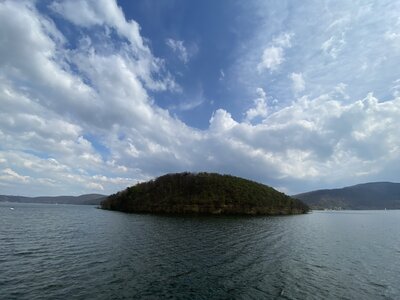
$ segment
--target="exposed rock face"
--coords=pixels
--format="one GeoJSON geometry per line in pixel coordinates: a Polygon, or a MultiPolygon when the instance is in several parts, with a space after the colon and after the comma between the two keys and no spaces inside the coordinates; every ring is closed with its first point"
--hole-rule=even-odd
{"type": "Polygon", "coordinates": [[[205,214],[225,214],[264,215],[276,215],[299,214],[308,212],[308,206],[296,199],[292,198],[265,185],[233,176],[210,173],[181,173],[177,174],[168,174],[160,177],[153,181],[138,184],[111,196],[101,203],[101,207],[105,209],[136,213],[205,214]]]}

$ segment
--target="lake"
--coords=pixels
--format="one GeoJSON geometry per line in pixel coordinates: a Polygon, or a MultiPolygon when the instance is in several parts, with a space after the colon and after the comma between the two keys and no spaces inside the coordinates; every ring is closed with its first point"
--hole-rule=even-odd
{"type": "Polygon", "coordinates": [[[216,217],[138,215],[100,210],[90,206],[0,203],[0,299],[340,299],[400,299],[400,211],[351,211],[315,212],[305,215],[278,217],[216,217]]]}

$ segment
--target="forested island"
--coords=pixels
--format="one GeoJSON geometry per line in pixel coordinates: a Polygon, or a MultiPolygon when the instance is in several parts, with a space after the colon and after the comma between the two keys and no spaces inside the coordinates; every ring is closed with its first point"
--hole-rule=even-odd
{"type": "Polygon", "coordinates": [[[268,186],[252,181],[229,175],[222,175],[214,173],[185,173],[168,174],[147,182],[137,184],[110,196],[101,203],[101,208],[111,210],[133,213],[160,213],[183,214],[216,214],[239,215],[278,215],[301,214],[309,212],[309,207],[301,201],[286,195],[268,186]]]}

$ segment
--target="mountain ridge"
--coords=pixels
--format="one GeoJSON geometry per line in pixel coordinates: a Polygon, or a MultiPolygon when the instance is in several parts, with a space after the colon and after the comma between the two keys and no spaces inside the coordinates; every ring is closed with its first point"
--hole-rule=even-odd
{"type": "Polygon", "coordinates": [[[36,203],[59,204],[65,204],[88,205],[99,205],[101,201],[107,197],[106,195],[98,194],[85,194],[77,196],[44,196],[32,197],[22,196],[4,195],[0,195],[0,202],[8,202],[29,203],[36,203]]]}
{"type": "Polygon", "coordinates": [[[400,209],[400,183],[384,181],[380,182],[367,182],[341,188],[329,189],[322,189],[294,195],[292,196],[303,201],[313,209],[354,209],[358,210],[371,209],[400,209]]]}

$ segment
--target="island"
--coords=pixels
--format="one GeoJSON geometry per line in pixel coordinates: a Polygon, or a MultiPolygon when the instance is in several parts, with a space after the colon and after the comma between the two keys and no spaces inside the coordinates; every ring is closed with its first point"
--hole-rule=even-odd
{"type": "Polygon", "coordinates": [[[105,209],[133,213],[154,213],[187,214],[250,215],[280,215],[303,214],[309,212],[309,207],[299,200],[286,195],[268,186],[252,181],[229,175],[222,175],[215,173],[193,173],[185,172],[183,173],[168,174],[147,182],[139,183],[115,194],[111,195],[101,202],[101,208],[105,209]]]}

